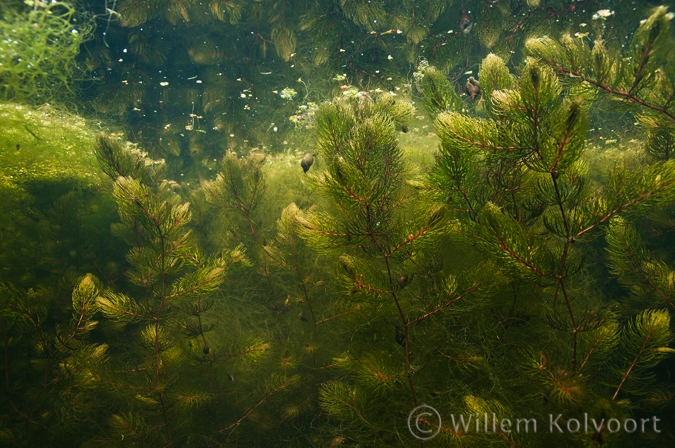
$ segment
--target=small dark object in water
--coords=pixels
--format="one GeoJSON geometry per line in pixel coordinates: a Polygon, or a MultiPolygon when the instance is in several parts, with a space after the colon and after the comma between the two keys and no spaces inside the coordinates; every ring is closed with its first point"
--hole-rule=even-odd
{"type": "Polygon", "coordinates": [[[408,131],[408,127],[406,126],[402,126],[401,130],[403,133],[407,133],[408,131]]]}
{"type": "Polygon", "coordinates": [[[207,345],[206,344],[203,348],[203,353],[205,354],[209,354],[210,350],[209,346],[207,345]]]}
{"type": "Polygon", "coordinates": [[[398,284],[400,289],[401,289],[405,288],[408,284],[410,280],[409,276],[407,275],[402,275],[397,281],[398,284]]]}
{"type": "Polygon", "coordinates": [[[466,85],[465,86],[466,91],[470,96],[472,101],[476,99],[474,98],[481,93],[480,85],[478,80],[477,80],[472,76],[470,76],[467,81],[466,85]]]}
{"type": "Polygon", "coordinates": [[[308,319],[301,313],[297,316],[304,322],[308,322],[308,319]]]}
{"type": "Polygon", "coordinates": [[[405,334],[402,328],[398,326],[396,326],[395,333],[395,339],[398,344],[404,347],[405,347],[405,334]]]}
{"type": "Polygon", "coordinates": [[[467,34],[471,31],[473,23],[471,18],[463,6],[462,9],[459,25],[459,28],[463,34],[467,34]]]}
{"type": "Polygon", "coordinates": [[[312,165],[314,161],[313,159],[313,155],[311,153],[307,152],[304,156],[301,161],[301,166],[305,174],[308,171],[312,165]]]}
{"type": "Polygon", "coordinates": [[[20,149],[20,144],[17,143],[16,146],[16,150],[19,151],[20,149]]]}

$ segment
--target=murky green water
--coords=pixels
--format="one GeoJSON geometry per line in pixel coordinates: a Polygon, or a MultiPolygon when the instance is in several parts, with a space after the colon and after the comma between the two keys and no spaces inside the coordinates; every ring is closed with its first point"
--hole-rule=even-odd
{"type": "Polygon", "coordinates": [[[353,0],[5,0],[0,13],[0,446],[344,447],[348,446],[663,447],[675,445],[673,358],[675,183],[675,64],[672,4],[646,1],[551,0],[395,1],[353,0]]]}

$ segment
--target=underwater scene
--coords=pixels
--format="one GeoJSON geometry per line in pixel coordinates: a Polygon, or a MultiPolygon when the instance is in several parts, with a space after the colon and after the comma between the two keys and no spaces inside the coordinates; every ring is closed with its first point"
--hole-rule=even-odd
{"type": "Polygon", "coordinates": [[[0,447],[675,447],[675,1],[601,0],[1,0],[0,5],[0,447]]]}

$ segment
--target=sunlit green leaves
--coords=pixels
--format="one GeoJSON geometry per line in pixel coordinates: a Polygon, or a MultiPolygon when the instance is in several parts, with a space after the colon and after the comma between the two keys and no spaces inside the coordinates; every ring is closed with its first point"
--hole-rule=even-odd
{"type": "Polygon", "coordinates": [[[336,156],[340,156],[343,151],[345,151],[349,141],[349,131],[356,123],[356,118],[351,112],[347,104],[340,102],[335,102],[322,105],[317,116],[317,143],[319,151],[327,160],[331,160],[336,156]]]}
{"type": "Polygon", "coordinates": [[[628,74],[629,78],[625,81],[625,85],[630,85],[628,93],[638,95],[651,86],[657,73],[651,67],[663,67],[673,50],[671,42],[670,23],[672,19],[669,15],[667,6],[659,6],[654,11],[652,15],[641,23],[634,35],[629,46],[630,55],[632,60],[628,74]]]}
{"type": "Polygon", "coordinates": [[[672,15],[664,5],[654,9],[652,15],[641,23],[629,42],[625,46],[628,50],[624,52],[606,50],[605,42],[599,41],[591,45],[581,38],[563,37],[559,43],[548,37],[527,40],[526,46],[530,53],[540,58],[561,75],[569,76],[585,85],[581,92],[594,91],[594,95],[610,95],[616,100],[632,106],[644,114],[658,116],[671,122],[675,121],[674,106],[672,95],[673,77],[671,72],[663,69],[672,66],[672,45],[669,41],[672,15]]]}
{"type": "Polygon", "coordinates": [[[174,341],[171,333],[163,323],[149,323],[142,329],[140,334],[141,340],[148,350],[149,350],[153,353],[158,352],[156,353],[164,352],[174,345],[174,341]]]}
{"type": "Polygon", "coordinates": [[[107,291],[96,299],[99,309],[104,316],[114,320],[127,323],[138,322],[146,318],[145,310],[140,307],[133,299],[125,295],[107,291]]]}
{"type": "Polygon", "coordinates": [[[191,300],[201,296],[205,296],[214,292],[221,285],[225,278],[226,269],[221,266],[206,266],[186,274],[181,277],[172,284],[166,299],[173,301],[179,301],[183,302],[191,300]]]}
{"type": "Polygon", "coordinates": [[[555,260],[547,247],[542,241],[538,240],[527,234],[524,228],[511,217],[502,212],[496,205],[488,203],[483,209],[479,217],[481,225],[481,236],[480,243],[482,247],[500,259],[502,264],[511,274],[524,278],[550,277],[554,273],[555,265],[555,260]]]}
{"type": "Polygon", "coordinates": [[[121,176],[125,177],[127,176],[138,179],[143,179],[145,172],[145,164],[143,159],[139,153],[128,150],[124,147],[121,141],[112,138],[101,132],[96,139],[94,148],[97,160],[104,173],[110,177],[113,181],[121,176]]]}
{"type": "Polygon", "coordinates": [[[622,329],[617,361],[613,366],[612,372],[616,387],[613,398],[617,398],[621,392],[642,395],[649,393],[649,386],[653,385],[656,379],[655,374],[651,369],[667,356],[672,356],[675,352],[669,345],[673,338],[670,328],[670,317],[667,310],[645,310],[639,314],[622,329]]]}
{"type": "Polygon", "coordinates": [[[480,82],[483,99],[488,114],[492,114],[492,91],[513,89],[515,81],[503,59],[491,53],[483,59],[479,72],[480,74],[480,82]]]}
{"type": "Polygon", "coordinates": [[[361,357],[356,357],[348,354],[342,357],[336,358],[335,364],[345,371],[350,372],[355,382],[366,390],[377,395],[385,395],[390,393],[399,387],[406,380],[405,367],[402,363],[398,365],[386,356],[378,356],[374,354],[366,354],[361,357]]]}
{"type": "Polygon", "coordinates": [[[72,298],[73,309],[74,313],[79,313],[81,310],[93,308],[95,300],[98,295],[98,289],[93,276],[87,273],[73,291],[72,298]]]}
{"type": "Polygon", "coordinates": [[[519,79],[522,108],[516,111],[512,110],[510,113],[524,114],[533,127],[541,123],[545,123],[549,118],[551,113],[559,107],[561,100],[561,93],[562,89],[558,80],[553,70],[548,67],[541,64],[533,58],[528,58],[523,71],[519,79]]]}
{"type": "MultiPolygon", "coordinates": [[[[364,234],[358,227],[363,226],[383,232],[392,224],[392,211],[401,186],[404,167],[402,161],[402,153],[396,138],[395,123],[388,114],[388,110],[397,104],[386,104],[391,98],[385,99],[383,104],[374,103],[370,98],[362,98],[357,101],[335,101],[331,104],[322,105],[317,121],[320,156],[328,162],[327,172],[319,180],[319,186],[336,200],[344,212],[343,226],[357,226],[356,233],[364,234]],[[371,214],[367,222],[356,216],[364,213],[371,214]]],[[[410,114],[404,111],[398,120],[402,120],[410,114]]]]}
{"type": "Polygon", "coordinates": [[[209,182],[205,182],[204,189],[207,194],[207,200],[236,211],[250,214],[260,202],[265,190],[265,183],[263,174],[261,170],[261,161],[252,154],[248,158],[240,159],[231,151],[223,159],[221,172],[217,176],[216,180],[209,182]]]}

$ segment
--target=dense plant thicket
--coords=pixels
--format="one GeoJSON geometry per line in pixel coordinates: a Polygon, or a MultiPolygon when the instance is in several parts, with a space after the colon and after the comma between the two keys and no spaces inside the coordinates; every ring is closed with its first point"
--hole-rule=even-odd
{"type": "MultiPolygon", "coordinates": [[[[149,155],[122,135],[95,131],[103,122],[87,124],[53,109],[6,104],[0,209],[0,367],[0,441],[6,446],[560,446],[670,446],[675,438],[672,385],[674,260],[672,256],[675,190],[675,75],[671,11],[658,6],[639,24],[628,40],[588,40],[586,34],[537,35],[525,40],[522,62],[498,51],[483,56],[460,94],[448,66],[430,59],[417,65],[409,92],[350,89],[311,108],[311,144],[298,156],[262,148],[236,152],[214,142],[209,172],[181,176],[185,165],[149,155]],[[434,135],[424,135],[416,128],[423,112],[433,117],[434,135]],[[599,130],[619,124],[626,127],[618,142],[599,130]],[[411,421],[412,410],[431,405],[441,419],[428,412],[411,421]],[[415,147],[431,140],[439,147],[415,147]]],[[[109,18],[136,32],[162,19],[178,26],[201,20],[227,23],[261,23],[259,46],[269,29],[278,57],[293,62],[296,31],[284,22],[286,3],[155,0],[113,2],[109,18]]],[[[405,29],[405,50],[413,53],[435,35],[427,29],[446,12],[431,1],[415,5],[340,1],[305,5],[298,28],[308,32],[334,14],[347,33],[366,28],[383,41],[405,29]],[[426,8],[423,22],[393,20],[418,6],[426,8]],[[391,33],[371,25],[371,14],[380,14],[391,33]]],[[[529,17],[557,17],[577,8],[516,1],[479,3],[491,12],[528,5],[529,17]]],[[[614,13],[599,9],[593,26],[602,31],[614,13]]],[[[119,91],[142,92],[145,84],[129,82],[119,91]]],[[[191,59],[207,55],[224,64],[217,53],[191,51],[191,59]]],[[[515,45],[517,28],[498,45],[515,45]]],[[[107,34],[101,52],[118,44],[107,34]]],[[[140,93],[134,105],[151,108],[140,93]]],[[[188,124],[198,131],[198,111],[188,124]]],[[[132,50],[142,67],[141,50],[132,50]]]]}

